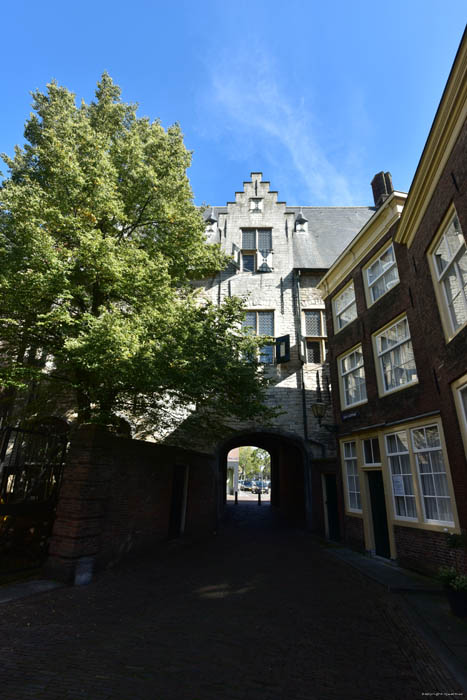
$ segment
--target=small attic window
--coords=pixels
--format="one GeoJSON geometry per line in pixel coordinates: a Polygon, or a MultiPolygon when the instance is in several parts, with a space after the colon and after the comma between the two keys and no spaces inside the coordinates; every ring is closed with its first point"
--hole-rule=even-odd
{"type": "Polygon", "coordinates": [[[308,221],[303,215],[302,211],[300,209],[300,212],[297,217],[295,221],[295,232],[298,233],[307,233],[308,229],[308,221]]]}
{"type": "Polygon", "coordinates": [[[214,209],[211,209],[211,213],[205,221],[206,227],[206,233],[211,233],[215,231],[217,227],[217,219],[214,212],[214,209]]]}
{"type": "Polygon", "coordinates": [[[256,197],[254,198],[250,198],[249,203],[249,208],[250,212],[254,212],[258,213],[263,211],[263,202],[262,198],[258,198],[256,197]]]}

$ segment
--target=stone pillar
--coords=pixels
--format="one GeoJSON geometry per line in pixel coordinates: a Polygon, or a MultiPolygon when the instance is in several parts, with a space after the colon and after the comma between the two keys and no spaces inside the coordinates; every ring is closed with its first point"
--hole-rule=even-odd
{"type": "Polygon", "coordinates": [[[63,474],[54,526],[49,548],[49,556],[44,568],[44,575],[69,583],[81,584],[90,582],[101,547],[101,536],[110,487],[113,462],[108,442],[108,433],[106,429],[96,425],[83,425],[78,427],[73,434],[63,474]]]}

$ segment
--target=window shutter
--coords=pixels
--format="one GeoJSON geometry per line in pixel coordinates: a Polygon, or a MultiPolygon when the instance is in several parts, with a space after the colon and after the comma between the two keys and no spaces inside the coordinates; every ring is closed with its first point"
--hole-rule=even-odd
{"type": "Polygon", "coordinates": [[[240,248],[234,243],[232,243],[232,254],[233,258],[232,262],[238,270],[240,267],[240,248]]]}
{"type": "Polygon", "coordinates": [[[290,360],[290,334],[277,338],[275,342],[276,348],[276,363],[279,364],[291,361],[290,360]]]}
{"type": "Polygon", "coordinates": [[[268,250],[258,250],[257,253],[257,272],[261,272],[264,273],[273,271],[272,251],[268,250]]]}

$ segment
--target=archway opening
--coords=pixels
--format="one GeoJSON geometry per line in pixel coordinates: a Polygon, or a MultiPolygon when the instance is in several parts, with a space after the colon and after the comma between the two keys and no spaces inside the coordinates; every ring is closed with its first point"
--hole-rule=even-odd
{"type": "Polygon", "coordinates": [[[227,456],[226,487],[226,495],[227,501],[237,501],[248,502],[255,501],[269,504],[271,487],[271,455],[266,449],[252,445],[246,445],[231,449],[227,456]]]}
{"type": "Polygon", "coordinates": [[[304,526],[311,521],[311,462],[304,443],[293,435],[265,430],[251,433],[239,433],[231,437],[221,444],[218,449],[219,461],[219,513],[220,517],[226,508],[235,507],[235,502],[241,504],[250,501],[251,506],[259,502],[257,485],[251,492],[252,484],[245,485],[245,481],[266,481],[268,494],[261,493],[261,504],[269,505],[288,521],[299,526],[304,526]],[[235,481],[235,462],[238,462],[237,481],[235,481]],[[262,474],[267,474],[269,478],[261,477],[261,468],[264,464],[262,474]],[[242,453],[242,473],[240,469],[240,457],[242,453]],[[253,464],[247,468],[247,461],[253,464]]]}

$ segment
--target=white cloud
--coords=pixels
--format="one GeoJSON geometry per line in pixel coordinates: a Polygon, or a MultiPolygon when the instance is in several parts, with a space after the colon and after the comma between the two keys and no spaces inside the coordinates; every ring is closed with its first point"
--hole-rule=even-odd
{"type": "MultiPolygon", "coordinates": [[[[329,144],[329,127],[321,125],[302,96],[290,92],[290,81],[281,82],[279,73],[266,52],[260,49],[252,50],[250,45],[247,51],[238,53],[234,56],[230,53],[227,60],[216,60],[215,66],[211,68],[210,104],[215,121],[214,130],[223,141],[227,137],[236,150],[241,149],[236,157],[261,159],[271,165],[276,174],[265,173],[275,186],[280,185],[280,196],[289,199],[291,178],[294,183],[293,199],[300,193],[304,202],[315,204],[340,205],[352,205],[360,194],[352,190],[351,178],[355,189],[355,180],[346,175],[346,166],[356,159],[350,148],[343,149],[338,143],[334,153],[334,160],[339,159],[339,166],[333,161],[332,148],[329,144]]],[[[256,160],[250,164],[253,171],[257,166],[256,160]]],[[[310,90],[307,85],[308,102],[310,90]]]]}

